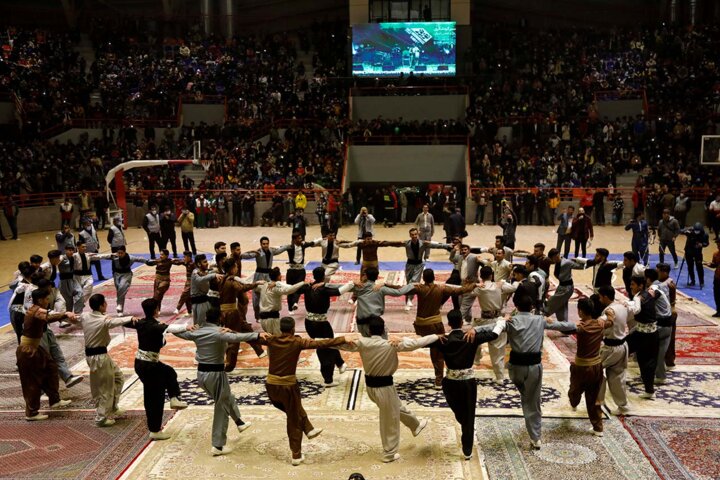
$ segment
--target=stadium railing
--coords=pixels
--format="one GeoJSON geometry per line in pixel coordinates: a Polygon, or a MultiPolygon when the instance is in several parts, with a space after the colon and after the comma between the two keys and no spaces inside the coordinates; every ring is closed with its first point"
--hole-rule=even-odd
{"type": "MultiPolygon", "coordinates": [[[[494,192],[499,192],[506,197],[516,194],[523,194],[530,190],[536,194],[541,190],[548,195],[554,191],[562,201],[578,201],[588,194],[598,191],[606,192],[608,199],[612,199],[619,195],[624,199],[626,209],[632,208],[632,196],[634,191],[633,187],[605,188],[571,187],[552,187],[496,188],[471,186],[470,190],[472,195],[484,191],[489,205],[494,192]]],[[[220,189],[200,189],[145,190],[127,191],[127,201],[129,205],[136,200],[142,200],[145,206],[148,199],[159,195],[172,198],[178,207],[178,201],[183,201],[191,194],[223,194],[230,195],[235,192],[242,194],[248,191],[253,193],[257,201],[270,201],[274,195],[279,194],[284,196],[288,193],[296,194],[299,189],[267,189],[222,188],[220,189]]],[[[67,192],[27,193],[14,195],[14,199],[20,208],[59,205],[63,198],[67,198],[77,205],[81,191],[69,191],[67,192]]],[[[715,190],[710,188],[700,187],[683,189],[693,202],[704,202],[715,190]]],[[[87,190],[92,199],[106,194],[104,190],[87,190]]],[[[325,190],[337,196],[342,192],[339,188],[325,190]]],[[[305,193],[311,201],[314,194],[306,189],[305,193]]],[[[6,195],[1,195],[0,203],[4,202],[6,195]]]]}
{"type": "MultiPolygon", "coordinates": [[[[257,201],[271,201],[273,196],[279,194],[285,197],[289,192],[294,195],[298,192],[298,188],[286,189],[268,189],[225,188],[221,189],[186,190],[182,189],[172,190],[145,190],[127,191],[126,196],[128,205],[137,200],[142,200],[145,206],[148,200],[159,195],[172,198],[178,207],[190,194],[198,195],[203,193],[206,197],[210,194],[216,196],[221,194],[230,195],[234,193],[243,194],[248,191],[252,192],[257,201]]],[[[70,191],[66,192],[27,193],[12,195],[20,208],[39,207],[46,207],[60,204],[64,198],[68,198],[77,206],[81,191],[70,191]]],[[[86,190],[92,199],[106,194],[105,190],[86,190]]],[[[326,189],[326,191],[334,195],[340,195],[340,189],[326,189]]],[[[305,193],[308,197],[311,201],[314,193],[306,189],[305,193]]],[[[1,195],[0,203],[4,202],[6,195],[1,195]]]]}

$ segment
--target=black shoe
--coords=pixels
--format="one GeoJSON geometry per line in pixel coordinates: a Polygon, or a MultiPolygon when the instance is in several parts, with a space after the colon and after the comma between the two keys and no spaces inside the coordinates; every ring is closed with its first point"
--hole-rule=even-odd
{"type": "Polygon", "coordinates": [[[704,287],[704,283],[700,283],[699,285],[700,289],[703,289],[704,287]]]}
{"type": "Polygon", "coordinates": [[[716,312],[716,313],[712,315],[712,317],[719,318],[720,318],[720,312],[716,312]]]}
{"type": "Polygon", "coordinates": [[[0,241],[7,241],[7,238],[3,236],[4,237],[0,237],[0,241]]]}
{"type": "Polygon", "coordinates": [[[687,286],[695,286],[695,281],[689,281],[687,284],[687,286]]]}
{"type": "Polygon", "coordinates": [[[102,281],[106,280],[106,277],[102,276],[99,276],[98,279],[98,281],[102,281]]]}

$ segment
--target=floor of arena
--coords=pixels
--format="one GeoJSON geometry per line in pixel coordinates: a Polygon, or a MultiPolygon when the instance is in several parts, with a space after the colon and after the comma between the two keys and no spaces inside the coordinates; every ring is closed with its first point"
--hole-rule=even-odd
{"type": "MultiPolygon", "coordinates": [[[[170,335],[160,358],[177,369],[187,410],[167,413],[165,430],[173,435],[169,441],[148,442],[141,385],[132,368],[137,341],[134,331],[115,330],[109,352],[127,376],[121,406],[129,411],[125,418],[109,428],[95,428],[88,379],[67,391],[61,387],[61,397],[74,400],[69,408],[52,412],[50,421],[34,423],[23,420],[24,405],[14,361],[16,340],[6,326],[0,337],[0,478],[66,479],[161,478],[305,478],[344,479],[354,472],[362,472],[367,479],[543,479],[561,476],[568,479],[720,479],[720,331],[712,300],[712,272],[706,268],[706,289],[685,288],[686,269],[673,271],[673,279],[680,273],[678,302],[677,367],[669,373],[667,384],[657,387],[655,401],[639,399],[642,388],[636,363],[629,367],[628,388],[632,416],[616,417],[609,413],[615,406],[608,394],[605,412],[605,437],[593,437],[583,402],[575,412],[568,405],[569,365],[575,351],[575,337],[549,332],[545,337],[543,359],[543,449],[529,451],[518,392],[510,382],[495,383],[486,354],[478,371],[476,453],[471,461],[464,461],[460,448],[460,431],[440,391],[433,390],[433,369],[426,349],[400,354],[400,367],[394,380],[402,400],[420,417],[430,419],[429,428],[417,438],[403,428],[399,462],[382,464],[377,409],[366,395],[359,355],[342,353],[349,370],[336,378],[341,385],[325,390],[314,351],[303,352],[298,367],[304,406],[315,426],[326,429],[318,438],[302,442],[306,463],[298,468],[290,466],[284,415],[271,406],[263,387],[268,364],[244,344],[236,370],[228,376],[244,418],[255,425],[242,434],[230,428],[228,444],[235,450],[229,456],[213,457],[209,454],[213,404],[195,382],[194,345],[170,335]]],[[[289,228],[223,228],[195,231],[199,251],[211,252],[214,241],[240,241],[244,250],[257,249],[261,235],[270,236],[272,246],[289,242],[289,228]]],[[[19,260],[54,247],[52,232],[24,235],[21,241],[0,244],[2,272],[11,272],[19,260]]],[[[54,328],[72,371],[87,374],[81,330],[75,327],[62,330],[54,328]]],[[[404,298],[387,298],[385,319],[394,336],[411,335],[415,309],[404,311],[404,298]]],[[[142,266],[137,269],[125,308],[128,314],[141,314],[140,301],[152,295],[153,267],[142,266]]],[[[379,251],[381,280],[403,284],[404,249],[386,248],[379,251]]],[[[617,259],[630,245],[630,234],[617,227],[597,227],[593,247],[607,247],[617,259]]],[[[337,334],[355,332],[353,307],[348,294],[334,301],[328,316],[337,334]]],[[[176,267],[163,305],[162,322],[188,322],[187,316],[172,314],[184,282],[184,268],[176,267]]],[[[538,240],[553,248],[556,240],[553,227],[518,227],[518,249],[530,250],[538,240]]],[[[359,279],[354,250],[341,250],[342,269],[333,281],[359,279]]],[[[574,302],[590,293],[591,271],[575,271],[576,290],[570,305],[571,317],[577,320],[574,302]]],[[[498,228],[470,226],[468,244],[490,246],[498,228]]],[[[444,251],[434,250],[428,267],[435,269],[441,282],[452,270],[444,251]]],[[[148,248],[142,230],[129,229],[128,253],[147,254],[148,248]]],[[[408,226],[399,225],[392,229],[376,228],[376,239],[405,240],[408,226]]],[[[109,313],[115,308],[112,280],[98,283],[95,291],[107,295],[109,313]]],[[[308,250],[308,273],[320,258],[319,249],[308,250]]],[[[356,229],[343,227],[338,238],[354,240],[356,229]]],[[[296,315],[298,334],[304,334],[302,302],[296,315]]],[[[243,264],[243,276],[252,275],[254,261],[243,264]]],[[[280,254],[275,263],[284,270],[286,255],[280,254]]],[[[310,228],[307,237],[319,236],[316,226],[310,228]]],[[[251,308],[247,319],[256,328],[251,308]]]]}

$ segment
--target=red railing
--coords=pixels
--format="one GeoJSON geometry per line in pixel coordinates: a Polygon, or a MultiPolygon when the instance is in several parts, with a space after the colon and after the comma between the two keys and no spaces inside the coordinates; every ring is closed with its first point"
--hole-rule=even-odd
{"type": "MultiPolygon", "coordinates": [[[[522,194],[530,190],[536,194],[541,190],[547,194],[555,191],[562,201],[578,201],[587,195],[599,191],[605,192],[609,198],[614,198],[620,194],[625,201],[625,207],[629,209],[632,205],[631,201],[634,191],[633,187],[604,188],[565,187],[497,188],[476,187],[472,186],[470,190],[471,195],[480,192],[485,192],[488,203],[495,192],[508,196],[518,193],[522,194]]],[[[229,195],[235,192],[244,194],[249,189],[235,188],[237,189],[225,188],[209,190],[138,190],[134,192],[127,191],[127,201],[130,205],[137,197],[145,202],[149,199],[159,194],[164,197],[172,197],[176,202],[185,200],[189,194],[225,194],[229,195]]],[[[20,208],[58,205],[64,198],[68,198],[77,206],[81,191],[57,192],[35,194],[20,194],[13,197],[20,208]]],[[[258,201],[270,201],[274,195],[279,194],[284,196],[288,193],[297,193],[298,188],[291,189],[250,189],[258,201]]],[[[692,201],[703,202],[715,190],[710,188],[697,187],[682,190],[689,196],[692,201]]],[[[92,199],[100,195],[105,196],[105,190],[101,191],[86,191],[92,199]]],[[[329,193],[340,195],[341,189],[327,189],[329,193]]],[[[313,192],[305,191],[309,201],[313,201],[313,192]]],[[[0,196],[0,205],[4,203],[6,196],[0,196]]]]}
{"type": "MultiPolygon", "coordinates": [[[[499,188],[479,187],[473,186],[469,189],[473,195],[480,192],[484,192],[488,201],[494,193],[499,192],[503,195],[508,196],[516,194],[524,194],[529,190],[535,194],[542,191],[547,194],[554,192],[558,194],[559,198],[563,201],[578,201],[588,195],[600,191],[605,192],[608,198],[616,198],[619,194],[626,202],[625,207],[632,206],[631,200],[634,192],[634,187],[600,188],[576,187],[527,187],[521,188],[517,187],[499,188]]],[[[704,202],[707,197],[716,190],[703,187],[684,188],[683,191],[693,201],[704,202]]],[[[649,193],[650,189],[644,189],[645,194],[649,193]]]]}
{"type": "MultiPolygon", "coordinates": [[[[131,204],[138,198],[144,202],[159,195],[172,198],[174,202],[184,201],[191,194],[203,194],[207,197],[210,193],[216,196],[220,194],[230,195],[235,192],[243,195],[248,191],[253,193],[257,201],[270,201],[274,195],[280,194],[284,196],[288,193],[297,194],[298,188],[286,189],[259,189],[225,188],[227,189],[198,190],[148,190],[126,191],[127,204],[131,204]]],[[[81,192],[77,191],[69,192],[55,192],[36,194],[20,194],[12,196],[20,208],[38,207],[59,205],[65,197],[70,199],[77,209],[81,192]]],[[[92,190],[87,192],[92,199],[107,195],[105,191],[92,190]]],[[[314,200],[314,192],[304,190],[309,202],[314,200]]],[[[326,189],[330,194],[340,195],[340,189],[326,189]]],[[[0,206],[4,203],[6,196],[2,195],[0,199],[0,206]]]]}

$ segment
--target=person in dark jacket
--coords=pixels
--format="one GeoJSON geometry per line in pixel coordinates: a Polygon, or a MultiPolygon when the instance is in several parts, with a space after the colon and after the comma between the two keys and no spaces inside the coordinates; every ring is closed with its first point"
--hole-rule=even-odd
{"type": "Polygon", "coordinates": [[[588,215],[586,215],[584,210],[581,206],[578,211],[578,213],[572,223],[570,236],[575,243],[575,257],[578,257],[580,249],[582,250],[582,257],[584,258],[587,253],[587,246],[588,240],[592,240],[594,236],[592,221],[588,215]]]}

